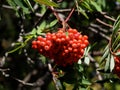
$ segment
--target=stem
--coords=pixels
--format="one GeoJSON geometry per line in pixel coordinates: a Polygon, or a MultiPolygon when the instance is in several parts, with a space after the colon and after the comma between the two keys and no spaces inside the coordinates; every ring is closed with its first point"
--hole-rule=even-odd
{"type": "Polygon", "coordinates": [[[67,23],[73,13],[75,9],[73,8],[68,16],[65,21],[65,23],[67,23]]]}

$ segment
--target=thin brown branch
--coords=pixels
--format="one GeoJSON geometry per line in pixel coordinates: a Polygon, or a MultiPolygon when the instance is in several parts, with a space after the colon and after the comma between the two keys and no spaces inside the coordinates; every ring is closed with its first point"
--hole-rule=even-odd
{"type": "Polygon", "coordinates": [[[68,16],[65,21],[66,24],[67,22],[70,18],[75,9],[73,8],[68,16]]]}
{"type": "Polygon", "coordinates": [[[115,19],[110,17],[111,16],[109,16],[102,12],[99,12],[107,19],[113,21],[115,21],[115,19]]]}
{"type": "Polygon", "coordinates": [[[15,80],[24,85],[29,86],[36,86],[32,83],[28,83],[24,81],[14,77],[15,80]]]}
{"type": "Polygon", "coordinates": [[[53,74],[53,69],[50,63],[48,63],[48,68],[51,73],[53,77],[54,78],[52,78],[54,83],[56,87],[56,90],[60,90],[57,84],[57,79],[54,73],[53,74]]]}
{"type": "Polygon", "coordinates": [[[96,17],[96,21],[100,23],[105,26],[112,28],[113,26],[104,22],[101,20],[97,18],[96,17]]]}
{"type": "Polygon", "coordinates": [[[89,25],[94,28],[96,28],[101,31],[105,33],[106,33],[110,32],[108,30],[103,28],[99,25],[92,23],[89,25]]]}
{"type": "Polygon", "coordinates": [[[89,27],[88,28],[88,29],[95,33],[97,33],[107,40],[109,41],[110,39],[110,37],[109,37],[103,33],[102,32],[98,32],[95,28],[89,27]]]}
{"type": "MultiPolygon", "coordinates": [[[[96,69],[100,66],[99,65],[93,57],[89,54],[88,55],[88,56],[92,62],[94,62],[95,67],[96,69]]],[[[103,80],[103,78],[99,71],[97,70],[96,70],[96,74],[98,78],[98,80],[103,80]]]]}
{"type": "Polygon", "coordinates": [[[54,9],[55,12],[63,13],[64,12],[70,12],[72,10],[70,9],[54,9]]]}

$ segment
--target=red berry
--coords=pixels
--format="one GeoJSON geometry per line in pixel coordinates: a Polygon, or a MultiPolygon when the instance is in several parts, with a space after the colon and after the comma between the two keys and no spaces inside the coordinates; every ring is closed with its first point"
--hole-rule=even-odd
{"type": "Polygon", "coordinates": [[[77,44],[73,43],[72,46],[73,48],[77,48],[77,44]]]}
{"type": "Polygon", "coordinates": [[[70,51],[66,49],[64,52],[67,53],[70,51]]]}
{"type": "Polygon", "coordinates": [[[40,53],[45,56],[49,58],[54,60],[57,65],[63,66],[72,65],[72,64],[77,62],[79,58],[81,58],[82,57],[84,53],[84,49],[88,46],[89,42],[88,41],[88,37],[86,35],[82,36],[81,33],[80,33],[75,29],[69,28],[71,29],[66,30],[68,34],[66,34],[65,29],[61,28],[63,29],[59,29],[59,31],[55,33],[46,33],[46,37],[45,38],[41,36],[39,36],[37,37],[37,41],[32,41],[32,48],[37,49],[38,49],[39,53],[40,53]]]}
{"type": "Polygon", "coordinates": [[[33,50],[34,49],[37,49],[37,45],[32,45],[33,50]]]}
{"type": "Polygon", "coordinates": [[[49,46],[45,46],[44,48],[46,51],[50,49],[50,47],[49,46]]]}
{"type": "Polygon", "coordinates": [[[86,36],[85,34],[83,37],[84,40],[87,40],[88,38],[87,34],[86,36]]]}
{"type": "Polygon", "coordinates": [[[38,43],[36,41],[32,41],[32,45],[36,45],[38,43]]]}
{"type": "Polygon", "coordinates": [[[43,39],[40,35],[39,37],[38,35],[37,40],[41,41],[43,39]]]}
{"type": "Polygon", "coordinates": [[[87,46],[89,44],[88,40],[84,40],[84,44],[87,46]]]}

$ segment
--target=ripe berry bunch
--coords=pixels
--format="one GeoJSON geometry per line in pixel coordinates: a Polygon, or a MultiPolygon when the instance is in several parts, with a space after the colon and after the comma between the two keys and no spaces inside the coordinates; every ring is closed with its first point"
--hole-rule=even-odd
{"type": "Polygon", "coordinates": [[[120,57],[116,56],[114,58],[115,62],[114,73],[117,74],[118,77],[120,77],[120,57]]]}
{"type": "Polygon", "coordinates": [[[40,52],[39,53],[49,58],[54,60],[57,65],[64,66],[73,64],[73,63],[78,61],[83,55],[84,53],[84,49],[88,46],[89,42],[88,41],[88,37],[85,35],[81,35],[81,33],[80,33],[75,29],[68,29],[66,32],[62,29],[61,28],[58,32],[54,33],[47,33],[45,37],[38,36],[37,39],[37,40],[32,41],[32,48],[36,49],[40,52]]]}

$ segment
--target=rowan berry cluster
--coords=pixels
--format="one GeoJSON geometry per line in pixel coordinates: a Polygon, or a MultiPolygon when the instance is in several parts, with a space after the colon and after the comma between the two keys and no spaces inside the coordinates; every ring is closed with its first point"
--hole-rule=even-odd
{"type": "Polygon", "coordinates": [[[114,72],[119,78],[120,76],[120,57],[116,56],[114,57],[115,63],[114,72]]]}
{"type": "Polygon", "coordinates": [[[75,29],[69,29],[66,31],[65,31],[62,29],[61,29],[55,33],[46,33],[46,36],[44,37],[39,36],[38,35],[37,40],[32,41],[32,48],[36,49],[40,52],[39,53],[49,58],[54,60],[54,61],[57,65],[62,66],[70,65],[76,62],[82,57],[84,53],[84,49],[88,46],[89,42],[88,41],[88,37],[85,35],[81,35],[81,33],[80,33],[75,29]]]}

